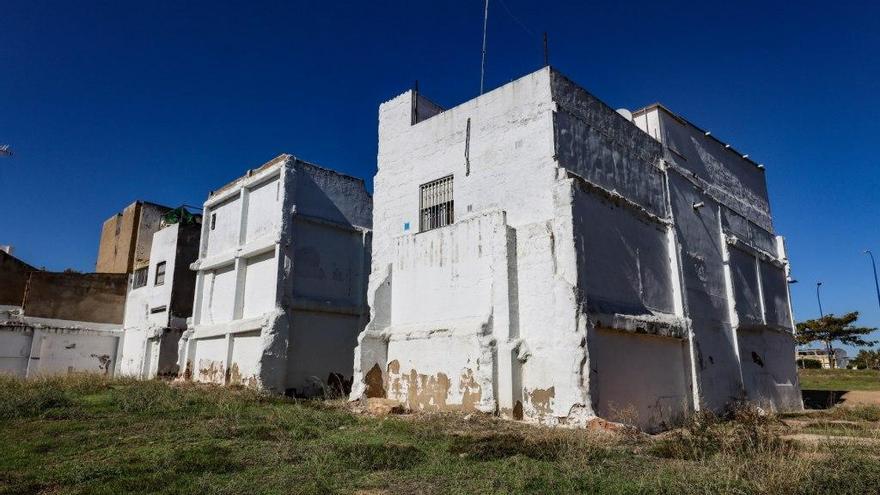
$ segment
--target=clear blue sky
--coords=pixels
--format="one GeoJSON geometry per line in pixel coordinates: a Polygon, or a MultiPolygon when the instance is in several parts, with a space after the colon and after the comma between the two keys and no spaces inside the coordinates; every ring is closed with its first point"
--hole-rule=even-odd
{"type": "MultiPolygon", "coordinates": [[[[375,171],[377,106],[419,81],[423,94],[448,107],[476,96],[479,84],[482,1],[416,2],[55,2],[6,0],[0,8],[0,142],[14,146],[15,158],[0,158],[0,244],[12,243],[23,260],[52,269],[93,270],[101,222],[137,198],[170,205],[202,203],[211,190],[283,151],[370,180],[375,171]]],[[[863,323],[880,327],[880,315],[864,247],[880,252],[878,221],[880,105],[880,8],[876,2],[670,2],[538,2],[490,0],[487,87],[497,86],[542,66],[541,32],[550,32],[550,63],[614,107],[637,108],[658,100],[766,166],[775,226],[787,239],[795,276],[801,283],[792,286],[796,318],[817,317],[815,282],[822,279],[825,312],[862,311],[863,323]]]]}

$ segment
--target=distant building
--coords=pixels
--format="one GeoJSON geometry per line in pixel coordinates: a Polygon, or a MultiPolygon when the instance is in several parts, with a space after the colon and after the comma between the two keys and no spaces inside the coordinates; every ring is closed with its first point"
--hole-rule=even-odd
{"type": "Polygon", "coordinates": [[[352,398],[388,397],[417,410],[475,410],[545,424],[583,424],[594,417],[633,420],[647,429],[663,428],[698,407],[720,410],[744,398],[778,411],[802,408],[794,359],[793,326],[786,279],[788,263],[781,237],[774,234],[763,168],[681,117],[656,104],[634,113],[617,112],[549,66],[447,110],[412,90],[381,104],[379,112],[378,172],[375,177],[372,258],[368,296],[372,317],[356,349],[352,398]]]}
{"type": "Polygon", "coordinates": [[[352,351],[367,319],[366,286],[368,276],[371,217],[371,200],[362,180],[313,165],[289,155],[281,155],[213,193],[205,203],[199,258],[191,267],[198,272],[192,325],[183,337],[185,376],[197,381],[227,384],[244,384],[296,395],[315,395],[329,388],[348,389],[352,374],[352,351]]]}
{"type": "Polygon", "coordinates": [[[144,378],[176,376],[180,369],[178,346],[181,334],[186,330],[187,320],[192,314],[196,274],[189,267],[198,257],[199,241],[201,230],[201,215],[193,215],[184,206],[165,213],[160,224],[160,230],[153,234],[149,259],[146,265],[135,270],[131,277],[125,306],[124,323],[124,340],[120,369],[122,374],[144,378]]]}
{"type": "MultiPolygon", "coordinates": [[[[831,361],[828,350],[824,348],[806,348],[797,350],[797,359],[804,361],[814,361],[820,363],[822,368],[827,369],[831,369],[831,361]]],[[[835,368],[841,369],[845,369],[849,364],[850,359],[844,349],[837,348],[833,350],[833,356],[835,368]]]]}
{"type": "Polygon", "coordinates": [[[95,272],[104,273],[131,273],[136,269],[143,268],[149,261],[153,234],[159,229],[162,216],[172,208],[156,204],[142,201],[136,201],[105,221],[102,227],[95,272]]]}

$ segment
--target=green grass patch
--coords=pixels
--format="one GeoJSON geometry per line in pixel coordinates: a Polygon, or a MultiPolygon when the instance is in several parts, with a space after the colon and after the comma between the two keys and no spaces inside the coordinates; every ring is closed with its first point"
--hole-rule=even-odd
{"type": "Polygon", "coordinates": [[[801,387],[805,390],[818,390],[851,391],[855,390],[868,391],[880,391],[880,370],[814,369],[798,369],[801,387]]]}
{"type": "MultiPolygon", "coordinates": [[[[480,415],[419,415],[378,418],[353,413],[342,401],[299,401],[243,389],[83,377],[27,381],[0,378],[0,494],[113,494],[136,493],[198,494],[278,493],[313,494],[346,493],[398,494],[633,493],[645,494],[764,493],[769,494],[868,493],[880,486],[880,462],[872,446],[799,445],[780,438],[786,427],[778,419],[743,408],[726,419],[703,413],[692,418],[681,429],[654,437],[636,434],[600,434],[582,430],[542,428],[480,415]]],[[[846,426],[855,436],[876,434],[870,419],[877,411],[867,409],[824,417],[812,427],[837,430],[836,421],[857,421],[859,426],[846,426]]]]}

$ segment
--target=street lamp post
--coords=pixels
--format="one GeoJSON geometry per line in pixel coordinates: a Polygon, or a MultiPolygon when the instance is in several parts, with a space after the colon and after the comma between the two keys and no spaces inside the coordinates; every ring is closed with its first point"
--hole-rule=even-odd
{"type": "Polygon", "coordinates": [[[822,281],[818,281],[816,285],[816,290],[817,300],[819,308],[820,313],[820,317],[824,317],[824,313],[822,308],[820,294],[820,290],[819,290],[822,285],[822,281]]]}
{"type": "Polygon", "coordinates": [[[865,250],[864,253],[869,255],[871,259],[872,266],[874,279],[875,283],[875,288],[877,295],[878,301],[878,305],[880,305],[880,284],[878,284],[877,270],[875,260],[873,254],[870,250],[865,250]]]}

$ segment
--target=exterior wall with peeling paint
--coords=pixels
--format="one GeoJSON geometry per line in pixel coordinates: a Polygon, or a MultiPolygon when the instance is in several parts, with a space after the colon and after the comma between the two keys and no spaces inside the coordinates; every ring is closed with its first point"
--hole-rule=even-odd
{"type": "Polygon", "coordinates": [[[117,358],[122,336],[120,325],[62,320],[22,316],[20,310],[8,307],[0,312],[0,374],[9,374],[20,378],[75,373],[94,373],[112,376],[117,368],[117,358]]]}
{"type": "Polygon", "coordinates": [[[186,321],[192,314],[192,303],[194,295],[195,275],[188,267],[198,258],[200,224],[178,224],[167,225],[154,234],[147,264],[147,274],[145,286],[134,287],[134,280],[130,279],[123,324],[125,334],[120,361],[120,370],[122,374],[144,378],[153,378],[157,376],[176,376],[181,370],[178,347],[181,334],[186,330],[186,321]],[[164,269],[161,283],[156,282],[160,263],[164,269]]]}
{"type": "Polygon", "coordinates": [[[652,430],[669,426],[698,406],[719,409],[744,396],[782,410],[801,407],[792,394],[798,387],[794,368],[784,252],[772,234],[763,174],[726,156],[711,164],[705,143],[670,150],[665,140],[666,117],[647,110],[628,120],[554,70],[547,67],[446,111],[412,90],[380,105],[378,171],[375,180],[374,236],[369,291],[371,321],[358,340],[352,397],[389,397],[417,410],[477,410],[545,424],[582,424],[595,416],[632,421],[652,430]],[[727,245],[742,247],[739,236],[758,249],[771,242],[776,250],[749,251],[762,286],[772,286],[772,294],[758,297],[762,313],[749,334],[739,334],[731,312],[737,297],[746,299],[754,314],[756,296],[732,282],[727,245]],[[420,233],[420,185],[452,176],[454,223],[420,233]],[[747,368],[738,347],[756,348],[775,364],[758,371],[747,368]],[[753,209],[731,199],[742,197],[758,206],[753,209]]]}
{"type": "Polygon", "coordinates": [[[367,316],[365,289],[369,271],[371,200],[361,180],[310,164],[289,155],[282,155],[213,193],[205,204],[199,258],[191,267],[197,272],[192,323],[181,341],[186,378],[207,382],[249,385],[302,396],[321,394],[329,388],[348,389],[352,374],[351,354],[367,316]]]}

